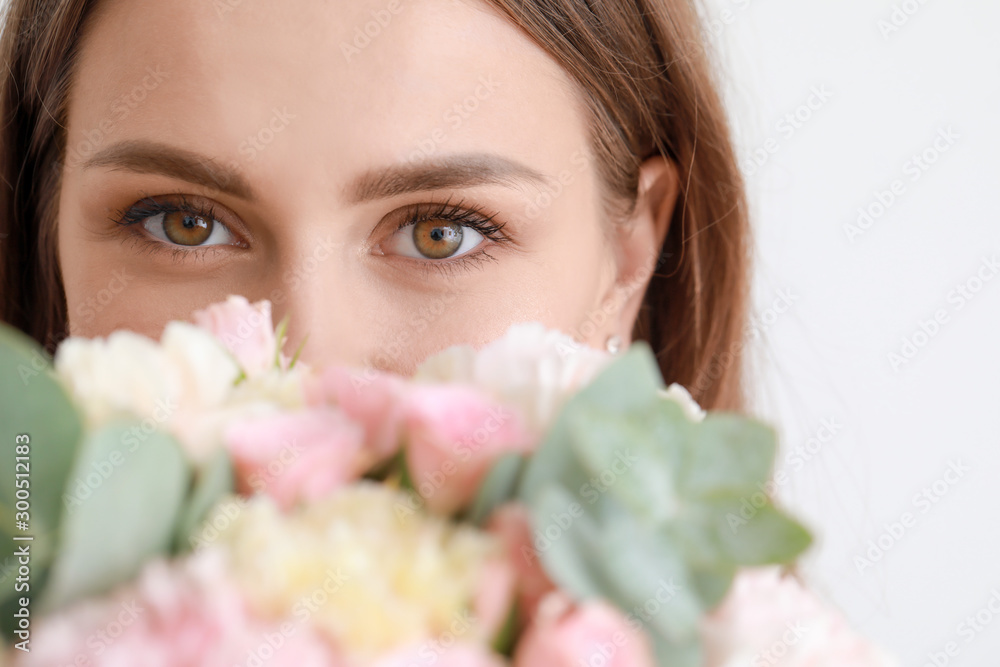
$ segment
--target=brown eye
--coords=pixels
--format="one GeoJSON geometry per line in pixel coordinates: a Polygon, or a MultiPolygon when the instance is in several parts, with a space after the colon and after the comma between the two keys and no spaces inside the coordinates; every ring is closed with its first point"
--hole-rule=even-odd
{"type": "Polygon", "coordinates": [[[179,211],[164,214],[163,229],[166,236],[171,242],[181,245],[197,246],[203,243],[210,237],[214,225],[213,221],[204,217],[186,212],[179,211]]]}
{"type": "Polygon", "coordinates": [[[156,214],[146,218],[142,225],[151,235],[164,242],[173,245],[191,247],[214,245],[236,245],[236,239],[224,224],[208,216],[187,209],[156,214]]]}
{"type": "Polygon", "coordinates": [[[463,227],[457,223],[437,220],[428,220],[414,223],[412,232],[414,245],[420,254],[430,259],[443,259],[451,256],[461,247],[463,238],[463,227]]]}

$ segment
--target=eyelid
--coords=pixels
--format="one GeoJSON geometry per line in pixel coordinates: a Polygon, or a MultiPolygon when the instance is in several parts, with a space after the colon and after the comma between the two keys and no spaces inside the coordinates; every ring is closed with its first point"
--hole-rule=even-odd
{"type": "Polygon", "coordinates": [[[203,248],[248,247],[254,238],[247,227],[237,215],[220,203],[200,196],[176,193],[162,195],[144,196],[125,208],[118,211],[112,219],[119,225],[138,228],[137,233],[150,235],[142,223],[155,215],[168,211],[189,211],[204,217],[211,217],[214,221],[222,224],[235,239],[237,243],[194,246],[185,246],[174,244],[157,239],[150,241],[171,247],[175,246],[186,252],[195,252],[203,248]],[[146,205],[145,215],[136,212],[142,205],[146,205]]]}
{"type": "Polygon", "coordinates": [[[490,247],[513,242],[510,236],[504,232],[505,222],[497,222],[500,213],[489,211],[481,205],[467,205],[463,198],[454,204],[450,197],[442,202],[422,202],[399,207],[388,214],[376,225],[376,229],[389,227],[390,231],[379,236],[380,240],[372,248],[372,253],[417,263],[424,263],[438,265],[461,262],[490,247]],[[415,257],[394,252],[387,252],[384,246],[403,230],[418,223],[431,220],[440,220],[459,224],[465,228],[477,232],[483,239],[476,246],[460,255],[437,259],[415,257]]]}

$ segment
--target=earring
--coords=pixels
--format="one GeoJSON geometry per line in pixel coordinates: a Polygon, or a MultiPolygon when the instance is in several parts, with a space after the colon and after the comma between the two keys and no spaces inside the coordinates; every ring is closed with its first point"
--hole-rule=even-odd
{"type": "Polygon", "coordinates": [[[608,337],[606,344],[606,348],[609,353],[613,355],[617,355],[621,351],[622,340],[620,336],[616,335],[612,335],[608,337]]]}

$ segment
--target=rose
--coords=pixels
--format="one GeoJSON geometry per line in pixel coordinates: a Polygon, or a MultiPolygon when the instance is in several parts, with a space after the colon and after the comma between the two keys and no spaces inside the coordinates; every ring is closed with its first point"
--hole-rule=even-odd
{"type": "Polygon", "coordinates": [[[363,430],[336,408],[321,407],[309,410],[276,414],[234,423],[225,432],[225,443],[234,463],[238,489],[241,493],[262,492],[275,499],[279,506],[286,510],[299,501],[313,501],[324,497],[345,483],[358,478],[365,472],[367,460],[362,454],[363,430]]]}
{"type": "Polygon", "coordinates": [[[535,620],[529,627],[516,649],[513,663],[514,667],[574,667],[597,664],[607,667],[656,667],[647,638],[631,624],[620,611],[603,601],[586,601],[575,606],[561,593],[552,593],[543,600],[535,620]]]}
{"type": "Polygon", "coordinates": [[[305,386],[306,400],[311,406],[335,405],[364,429],[365,449],[373,465],[390,458],[398,449],[401,439],[403,403],[407,385],[401,377],[387,373],[355,370],[334,366],[326,369],[316,377],[308,379],[305,386]]]}
{"type": "Polygon", "coordinates": [[[192,316],[196,324],[212,333],[234,356],[247,376],[257,375],[275,366],[279,358],[279,348],[281,341],[277,340],[272,322],[271,302],[265,300],[251,304],[242,296],[232,295],[224,302],[213,304],[203,310],[194,312],[192,316]]]}
{"type": "Polygon", "coordinates": [[[535,437],[525,429],[518,413],[492,400],[472,386],[418,384],[411,388],[403,408],[406,442],[406,465],[413,484],[431,510],[443,513],[451,513],[466,505],[473,497],[492,464],[503,454],[509,452],[528,452],[535,444],[535,437]]]}

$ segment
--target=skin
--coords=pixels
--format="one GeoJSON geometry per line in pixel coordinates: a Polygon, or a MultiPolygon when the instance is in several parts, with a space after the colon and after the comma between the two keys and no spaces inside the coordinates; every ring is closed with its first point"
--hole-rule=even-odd
{"type": "MultiPolygon", "coordinates": [[[[85,35],[69,95],[66,159],[59,198],[58,245],[72,335],[100,336],[123,327],[157,338],[165,324],[233,294],[273,301],[275,320],[290,316],[290,351],[308,334],[302,357],[314,364],[345,363],[408,373],[427,355],[456,343],[479,345],[500,336],[512,323],[536,320],[598,348],[614,333],[627,342],[654,259],[666,232],[678,189],[675,166],[658,156],[643,163],[636,214],[615,228],[606,220],[580,92],[555,61],[486,3],[454,0],[301,0],[290,12],[287,3],[185,0],[151,3],[105,0],[85,35]],[[482,209],[502,224],[507,243],[488,239],[461,257],[428,260],[412,243],[414,226],[397,229],[413,206],[447,203],[482,209]],[[229,230],[233,244],[198,247],[173,246],[153,237],[140,223],[125,227],[116,221],[145,196],[178,202],[180,196],[229,230]],[[438,179],[423,178],[415,191],[375,192],[394,170],[418,171],[438,166],[438,179]],[[201,180],[179,167],[186,156],[202,167],[201,180]],[[367,173],[367,200],[356,187],[367,173]],[[472,182],[448,183],[464,173],[472,182]]],[[[422,223],[425,232],[440,222],[422,223]]]]}

